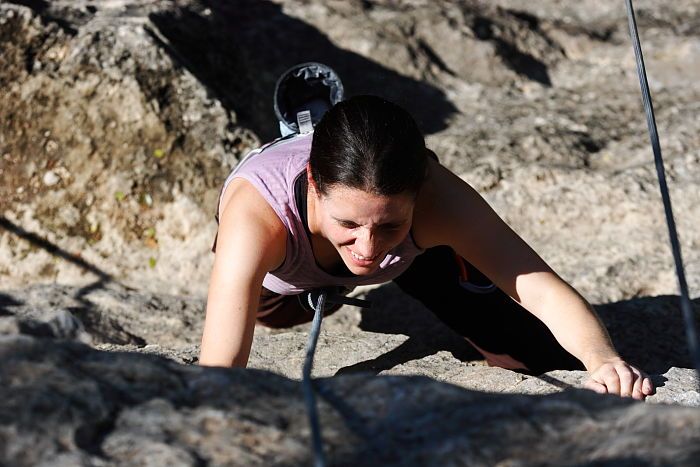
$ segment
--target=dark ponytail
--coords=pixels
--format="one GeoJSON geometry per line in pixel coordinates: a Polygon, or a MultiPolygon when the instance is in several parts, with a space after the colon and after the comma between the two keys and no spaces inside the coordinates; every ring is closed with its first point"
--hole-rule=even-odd
{"type": "Polygon", "coordinates": [[[327,194],[329,189],[336,184],[380,195],[392,195],[402,193],[417,194],[425,177],[427,159],[424,138],[410,114],[397,105],[375,96],[355,96],[339,103],[327,111],[314,130],[310,159],[310,165],[313,179],[320,194],[327,194]]]}

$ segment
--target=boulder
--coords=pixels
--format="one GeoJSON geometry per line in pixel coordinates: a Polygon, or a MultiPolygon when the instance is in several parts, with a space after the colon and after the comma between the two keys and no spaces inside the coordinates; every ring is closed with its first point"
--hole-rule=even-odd
{"type": "MultiPolygon", "coordinates": [[[[306,410],[299,382],[266,371],[206,368],[179,364],[161,357],[127,352],[103,352],[77,342],[21,335],[0,336],[0,378],[6,382],[0,389],[0,462],[9,465],[295,465],[311,463],[310,437],[306,410]]],[[[375,376],[356,374],[315,381],[324,396],[319,403],[323,442],[329,465],[522,465],[598,463],[693,466],[700,457],[700,411],[676,405],[649,404],[572,389],[547,395],[488,394],[417,376],[375,376]]]]}
{"type": "MultiPolygon", "coordinates": [[[[320,378],[356,374],[395,375],[420,375],[468,389],[496,393],[547,394],[570,388],[582,388],[586,372],[558,370],[535,376],[486,366],[481,357],[467,342],[444,325],[427,310],[391,285],[362,292],[362,297],[373,301],[373,309],[361,310],[347,306],[324,320],[315,360],[314,374],[320,378]]],[[[190,364],[197,362],[205,305],[203,300],[135,291],[112,286],[87,290],[65,286],[38,285],[0,295],[0,334],[11,336],[19,333],[37,337],[76,340],[105,351],[142,353],[166,357],[179,363],[190,364]]],[[[675,307],[659,299],[643,311],[638,311],[638,301],[598,307],[614,341],[624,358],[649,372],[658,388],[657,394],[646,399],[651,402],[700,406],[699,383],[691,364],[684,338],[682,321],[675,307]],[[646,345],[645,341],[652,338],[660,343],[655,346],[646,345]],[[648,335],[648,328],[655,329],[655,336],[648,335]]],[[[275,373],[299,381],[308,339],[309,323],[284,330],[256,329],[248,367],[275,373]]]]}

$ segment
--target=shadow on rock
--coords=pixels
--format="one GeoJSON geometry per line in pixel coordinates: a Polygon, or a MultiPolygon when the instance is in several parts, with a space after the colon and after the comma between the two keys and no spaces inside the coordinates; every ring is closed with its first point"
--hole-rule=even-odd
{"type": "Polygon", "coordinates": [[[18,301],[10,295],[2,293],[0,293],[0,316],[10,316],[14,314],[7,308],[21,305],[23,303],[18,301]]]}
{"type": "Polygon", "coordinates": [[[408,339],[398,347],[374,359],[365,361],[341,369],[335,374],[342,374],[358,372],[368,372],[376,374],[413,360],[417,360],[441,351],[451,352],[454,357],[462,361],[482,360],[483,358],[467,341],[449,328],[423,306],[405,294],[395,284],[387,284],[369,292],[366,298],[373,303],[373,309],[363,309],[360,328],[365,331],[378,333],[407,335],[408,339]]]}
{"type": "Polygon", "coordinates": [[[114,281],[110,275],[99,268],[76,255],[69,252],[63,249],[57,245],[34,233],[26,230],[8,219],[4,217],[0,217],[0,227],[28,242],[33,246],[44,250],[47,252],[99,277],[101,281],[108,282],[114,281]]]}
{"type": "MultiPolygon", "coordinates": [[[[624,359],[651,374],[665,374],[671,367],[693,368],[687,345],[683,318],[679,306],[679,296],[659,296],[639,298],[596,306],[597,311],[608,329],[615,346],[624,359]]],[[[461,361],[482,360],[482,355],[460,336],[445,325],[424,307],[402,293],[398,287],[391,284],[370,291],[367,297],[373,304],[373,308],[363,310],[360,328],[364,331],[389,334],[401,334],[410,336],[404,343],[379,357],[342,368],[336,374],[341,374],[364,371],[376,374],[402,364],[428,356],[440,351],[448,351],[461,361]]],[[[696,330],[700,321],[700,299],[695,299],[693,303],[696,319],[696,330]]]]}
{"type": "MultiPolygon", "coordinates": [[[[650,373],[663,374],[672,367],[693,368],[687,344],[684,321],[680,307],[680,298],[674,294],[654,297],[642,297],[596,306],[598,312],[609,331],[615,346],[625,359],[650,373]]],[[[696,331],[700,326],[700,297],[692,300],[696,331]]]]}
{"type": "Polygon", "coordinates": [[[280,6],[266,0],[240,0],[236,2],[204,1],[149,15],[156,29],[149,31],[157,42],[202,82],[222,103],[227,109],[236,113],[243,124],[249,127],[265,141],[278,136],[278,127],[272,104],[275,83],[280,74],[295,64],[311,61],[319,61],[332,67],[342,77],[347,96],[366,93],[380,95],[405,107],[412,113],[425,133],[433,133],[445,128],[448,117],[457,111],[440,89],[399,74],[355,53],[338,48],[327,36],[313,26],[284,14],[280,6]]]}
{"type": "Polygon", "coordinates": [[[66,20],[66,19],[54,14],[52,6],[48,1],[42,0],[11,0],[8,2],[30,8],[41,17],[44,22],[55,22],[63,31],[72,35],[77,34],[77,31],[70,21],[66,20]]]}
{"type": "MultiPolygon", "coordinates": [[[[19,313],[21,318],[30,320],[23,321],[21,327],[28,334],[43,337],[71,338],[83,329],[98,342],[145,345],[146,341],[141,337],[127,331],[112,317],[104,316],[88,297],[94,291],[106,289],[111,285],[126,289],[107,273],[96,266],[38,235],[28,231],[4,217],[0,217],[0,227],[28,242],[33,246],[44,250],[55,257],[60,258],[84,270],[97,276],[97,280],[83,287],[76,289],[71,298],[78,302],[79,306],[73,306],[58,310],[54,310],[57,304],[56,298],[51,295],[56,292],[49,286],[43,301],[46,305],[38,308],[45,308],[44,313],[37,313],[30,305],[30,310],[19,313]]],[[[26,304],[10,295],[0,294],[0,316],[16,314],[7,308],[18,307],[26,304]]]]}

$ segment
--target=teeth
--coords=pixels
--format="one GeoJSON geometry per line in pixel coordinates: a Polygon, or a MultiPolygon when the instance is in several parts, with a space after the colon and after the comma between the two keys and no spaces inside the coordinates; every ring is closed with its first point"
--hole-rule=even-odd
{"type": "Polygon", "coordinates": [[[370,260],[373,258],[367,258],[363,256],[359,255],[352,251],[350,251],[353,257],[359,260],[370,260]]]}

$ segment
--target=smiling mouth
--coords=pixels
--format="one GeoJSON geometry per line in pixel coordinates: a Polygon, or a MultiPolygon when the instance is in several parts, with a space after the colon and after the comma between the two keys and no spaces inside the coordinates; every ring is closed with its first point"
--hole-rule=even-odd
{"type": "Polygon", "coordinates": [[[366,257],[357,254],[351,250],[349,250],[353,258],[358,261],[365,262],[371,262],[375,260],[378,256],[378,255],[373,256],[375,257],[366,257]]]}

